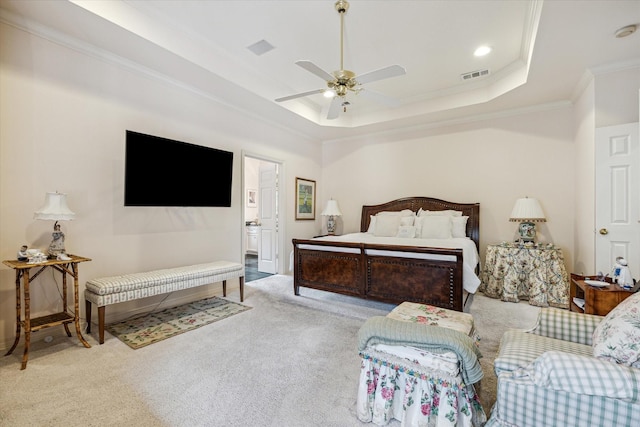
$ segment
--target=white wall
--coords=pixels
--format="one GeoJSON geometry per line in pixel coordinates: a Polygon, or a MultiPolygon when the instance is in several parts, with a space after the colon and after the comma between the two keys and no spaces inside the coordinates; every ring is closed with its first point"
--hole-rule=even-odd
{"type": "MultiPolygon", "coordinates": [[[[317,223],[295,222],[293,204],[294,177],[300,175],[318,179],[320,175],[321,147],[283,129],[258,120],[198,94],[123,66],[107,62],[2,24],[0,31],[0,257],[13,260],[21,244],[45,250],[51,240],[52,222],[33,220],[33,212],[42,205],[46,191],[67,192],[69,206],[77,215],[74,221],[62,223],[68,252],[91,258],[91,262],[80,264],[81,296],[85,281],[92,278],[225,259],[240,262],[243,235],[241,152],[246,151],[283,161],[284,191],[292,195],[284,200],[292,209],[283,209],[285,255],[290,250],[292,237],[316,235],[317,223]],[[126,128],[133,130],[234,152],[232,208],[127,208],[123,207],[124,149],[126,128]]],[[[2,265],[0,269],[0,346],[12,341],[15,328],[14,271],[2,265]]],[[[32,316],[62,309],[52,276],[49,272],[38,277],[31,287],[32,316]]],[[[108,307],[107,320],[119,318],[136,310],[155,306],[162,297],[108,307]]],[[[164,305],[199,294],[221,293],[221,285],[173,293],[164,305]]],[[[205,192],[208,183],[198,183],[205,192]]],[[[230,283],[232,293],[238,284],[230,283]]]]}
{"type": "Polygon", "coordinates": [[[398,134],[393,136],[326,143],[323,152],[323,184],[321,206],[330,196],[338,200],[343,214],[344,232],[359,231],[361,206],[365,204],[376,204],[403,197],[428,196],[456,202],[480,202],[480,233],[482,258],[486,244],[516,239],[518,224],[509,222],[509,216],[517,198],[526,196],[538,198],[549,221],[538,226],[538,240],[555,243],[563,249],[568,267],[572,266],[573,247],[574,179],[573,164],[574,148],[572,114],[570,108],[556,110],[501,118],[434,130],[414,131],[407,135],[398,134]]]}
{"type": "Polygon", "coordinates": [[[576,152],[572,160],[575,170],[575,180],[574,193],[576,197],[574,231],[575,240],[574,245],[574,273],[591,274],[595,271],[595,241],[594,237],[595,227],[595,107],[595,97],[594,82],[592,81],[577,100],[574,109],[574,120],[576,131],[575,140],[576,152]]]}
{"type": "Polygon", "coordinates": [[[516,238],[517,224],[507,221],[516,198],[528,195],[539,199],[549,222],[537,225],[540,240],[554,243],[563,249],[568,272],[593,272],[595,263],[595,203],[594,142],[595,128],[638,121],[639,115],[640,67],[631,67],[626,69],[597,74],[577,98],[573,108],[532,113],[437,129],[414,129],[401,133],[325,143],[323,154],[323,183],[319,205],[323,206],[330,197],[338,200],[343,214],[340,219],[345,233],[359,230],[361,205],[382,203],[396,198],[414,196],[429,196],[457,202],[481,202],[481,258],[487,244],[516,238]]]}
{"type": "Polygon", "coordinates": [[[595,128],[637,122],[640,116],[639,109],[638,90],[640,90],[640,67],[636,66],[622,70],[599,74],[595,76],[594,94],[595,116],[595,128]]]}
{"type": "Polygon", "coordinates": [[[595,273],[595,240],[598,227],[595,222],[595,128],[637,122],[640,118],[639,106],[640,76],[640,67],[629,68],[595,75],[590,83],[576,100],[574,110],[575,142],[576,150],[574,158],[575,170],[575,193],[576,197],[575,216],[575,251],[574,272],[589,274],[595,273]]]}

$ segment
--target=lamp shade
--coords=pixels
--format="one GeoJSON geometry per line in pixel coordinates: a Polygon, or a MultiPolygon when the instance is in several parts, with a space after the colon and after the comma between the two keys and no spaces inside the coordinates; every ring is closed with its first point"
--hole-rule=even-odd
{"type": "Polygon", "coordinates": [[[544,213],[537,199],[525,197],[517,200],[510,215],[510,221],[515,222],[529,221],[532,222],[545,222],[546,220],[544,213]]]}
{"type": "Polygon", "coordinates": [[[321,214],[323,216],[341,216],[342,214],[339,208],[338,204],[336,200],[330,199],[327,203],[326,207],[325,208],[321,214]]]}
{"type": "Polygon", "coordinates": [[[66,198],[66,194],[55,192],[47,192],[45,198],[45,203],[41,208],[34,213],[34,219],[43,220],[71,220],[75,218],[75,213],[70,210],[67,204],[66,198]]]}

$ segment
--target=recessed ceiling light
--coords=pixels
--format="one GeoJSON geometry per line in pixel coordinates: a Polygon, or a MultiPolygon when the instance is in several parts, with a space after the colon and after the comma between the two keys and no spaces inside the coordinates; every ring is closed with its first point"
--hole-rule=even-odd
{"type": "Polygon", "coordinates": [[[636,31],[637,27],[636,25],[629,25],[619,29],[614,33],[616,38],[621,38],[626,37],[632,34],[636,31]]]}
{"type": "Polygon", "coordinates": [[[491,47],[487,46],[479,46],[474,52],[474,56],[484,56],[491,52],[491,47]]]}

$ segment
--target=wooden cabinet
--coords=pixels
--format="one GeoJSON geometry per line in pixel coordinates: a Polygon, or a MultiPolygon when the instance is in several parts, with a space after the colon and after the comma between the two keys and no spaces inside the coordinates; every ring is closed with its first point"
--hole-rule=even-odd
{"type": "Polygon", "coordinates": [[[570,310],[576,312],[605,316],[622,301],[633,294],[635,290],[626,290],[611,282],[610,278],[605,279],[611,285],[603,287],[597,287],[591,286],[584,282],[591,278],[575,274],[571,274],[570,293],[570,310]],[[584,301],[583,308],[575,302],[580,300],[584,301]]]}
{"type": "Polygon", "coordinates": [[[246,227],[246,252],[252,254],[258,254],[258,235],[260,227],[256,225],[250,225],[246,227]]]}

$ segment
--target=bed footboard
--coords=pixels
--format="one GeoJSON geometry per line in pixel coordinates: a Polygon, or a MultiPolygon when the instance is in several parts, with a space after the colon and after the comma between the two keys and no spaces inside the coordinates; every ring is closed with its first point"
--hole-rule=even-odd
{"type": "Polygon", "coordinates": [[[366,297],[372,299],[396,303],[407,301],[421,303],[458,311],[463,311],[462,261],[462,250],[439,249],[435,248],[427,250],[417,248],[407,251],[398,248],[394,249],[395,255],[390,251],[381,250],[380,248],[368,246],[365,250],[367,267],[366,282],[366,297]]]}
{"type": "Polygon", "coordinates": [[[463,312],[462,259],[462,249],[421,248],[349,243],[324,242],[309,240],[294,239],[294,294],[299,295],[300,286],[396,304],[406,301],[422,303],[463,312]]]}
{"type": "Polygon", "coordinates": [[[294,294],[299,295],[299,286],[361,297],[364,293],[364,279],[365,269],[364,252],[360,244],[344,244],[339,247],[332,244],[294,239],[294,294]]]}

